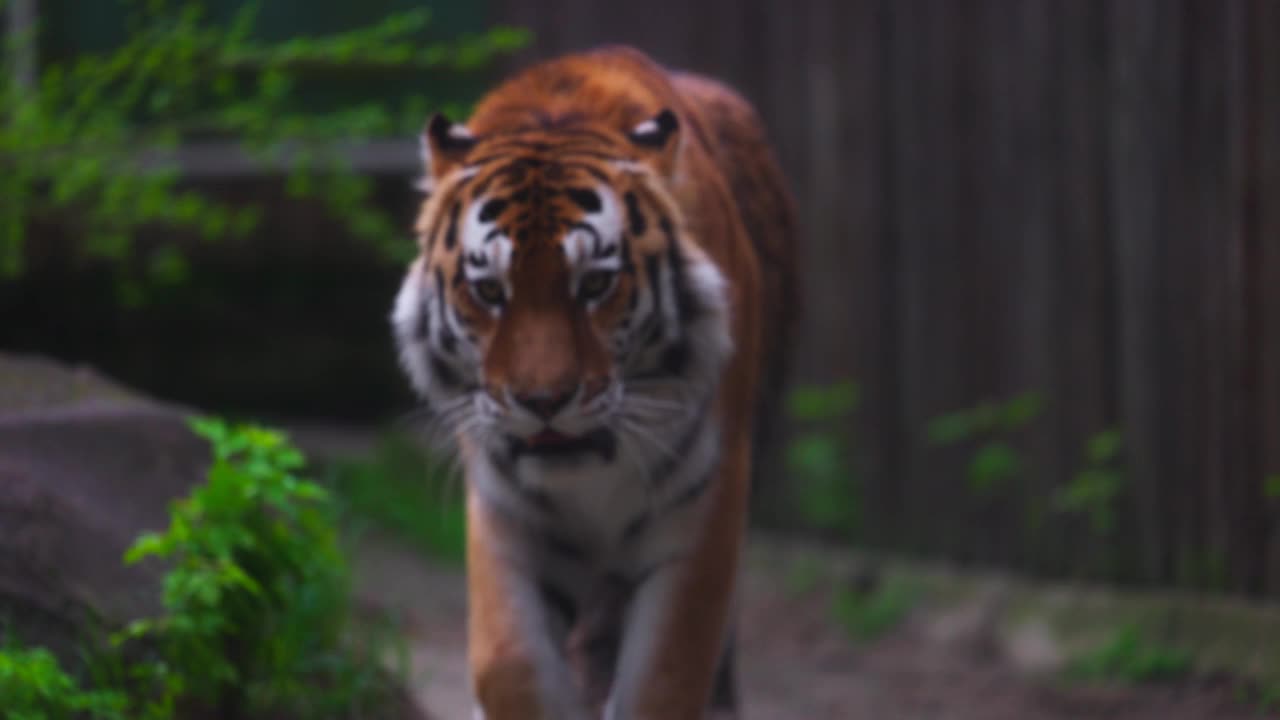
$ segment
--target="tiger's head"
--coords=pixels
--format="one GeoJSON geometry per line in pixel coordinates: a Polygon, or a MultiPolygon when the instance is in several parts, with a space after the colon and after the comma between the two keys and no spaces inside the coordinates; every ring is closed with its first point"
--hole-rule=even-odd
{"type": "Polygon", "coordinates": [[[486,452],[498,468],[514,469],[623,462],[650,474],[682,452],[681,439],[712,402],[723,366],[732,352],[726,279],[692,237],[671,192],[672,178],[678,176],[678,116],[666,109],[644,122],[621,130],[569,121],[481,134],[436,115],[423,137],[425,202],[416,226],[421,254],[411,263],[395,303],[392,320],[401,362],[416,391],[448,434],[486,452]]]}

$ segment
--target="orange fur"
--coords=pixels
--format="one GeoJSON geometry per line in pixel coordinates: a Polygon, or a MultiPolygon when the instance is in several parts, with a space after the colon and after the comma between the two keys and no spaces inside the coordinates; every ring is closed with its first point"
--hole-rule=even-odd
{"type": "MultiPolygon", "coordinates": [[[[715,411],[721,432],[720,464],[707,501],[708,510],[679,571],[672,606],[656,642],[653,660],[636,705],[639,717],[648,720],[695,720],[705,713],[728,622],[746,517],[752,461],[754,419],[762,376],[775,392],[781,382],[780,348],[787,343],[786,323],[794,286],[793,210],[785,183],[754,112],[742,98],[713,80],[664,70],[637,50],[614,46],[537,65],[506,81],[484,98],[466,125],[476,141],[459,149],[432,137],[433,176],[441,181],[461,167],[480,167],[486,158],[523,153],[533,159],[568,148],[629,158],[654,169],[661,188],[633,187],[650,203],[668,207],[683,235],[693,238],[728,280],[734,353],[723,373],[715,411]],[[679,119],[678,141],[656,148],[637,147],[625,134],[667,108],[679,119]],[[580,130],[581,136],[566,135],[565,128],[580,130]],[[766,337],[772,352],[761,350],[766,337]]],[[[601,334],[621,314],[628,286],[622,286],[591,318],[571,309],[556,291],[566,271],[538,239],[548,231],[536,217],[525,220],[518,233],[528,233],[510,270],[515,298],[502,324],[489,317],[464,288],[450,289],[452,302],[475,328],[484,351],[484,382],[520,393],[558,393],[577,386],[590,388],[605,382],[612,368],[601,334]]],[[[469,634],[471,668],[478,698],[489,720],[523,720],[540,717],[533,662],[512,606],[494,539],[501,523],[473,494],[468,505],[469,634]]],[[[426,255],[442,266],[444,236],[451,231],[446,197],[432,196],[418,221],[426,255]]],[[[566,184],[607,176],[611,183],[624,183],[614,166],[601,162],[597,168],[567,170],[566,184]]],[[[672,239],[653,228],[635,238],[635,253],[655,252],[672,239]]],[[[471,181],[475,186],[495,182],[482,167],[471,181]]],[[[572,219],[577,211],[559,198],[555,211],[572,219]]],[[[639,267],[635,277],[620,278],[619,283],[643,284],[645,270],[639,267]]]]}

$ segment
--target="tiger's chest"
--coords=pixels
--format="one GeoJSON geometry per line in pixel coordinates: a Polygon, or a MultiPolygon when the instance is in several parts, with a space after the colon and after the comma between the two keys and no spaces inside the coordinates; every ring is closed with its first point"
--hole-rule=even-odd
{"type": "Polygon", "coordinates": [[[536,578],[579,600],[603,583],[637,584],[654,570],[679,558],[690,546],[707,503],[702,502],[714,474],[719,436],[714,424],[709,420],[681,450],[679,457],[630,457],[625,446],[612,461],[588,459],[577,462],[524,461],[503,473],[489,463],[470,475],[476,490],[509,519],[502,541],[505,551],[536,578]]]}

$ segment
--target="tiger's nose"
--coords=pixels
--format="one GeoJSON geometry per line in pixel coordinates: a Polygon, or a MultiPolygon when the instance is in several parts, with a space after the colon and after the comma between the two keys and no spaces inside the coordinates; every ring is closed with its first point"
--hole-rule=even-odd
{"type": "Polygon", "coordinates": [[[517,393],[512,396],[515,402],[544,420],[550,420],[571,401],[575,393],[575,389],[565,391],[541,391],[529,393],[517,393]]]}

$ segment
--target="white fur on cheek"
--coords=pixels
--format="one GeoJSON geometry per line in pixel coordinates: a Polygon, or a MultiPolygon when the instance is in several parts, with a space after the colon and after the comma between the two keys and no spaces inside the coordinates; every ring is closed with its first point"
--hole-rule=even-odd
{"type": "Polygon", "coordinates": [[[699,303],[705,310],[706,317],[695,321],[688,330],[690,336],[699,347],[698,351],[705,352],[716,360],[715,367],[716,372],[732,353],[733,345],[730,328],[728,286],[727,282],[717,266],[706,256],[700,253],[695,257],[689,258],[686,269],[690,289],[697,298],[699,303]]]}
{"type": "Polygon", "coordinates": [[[417,336],[422,325],[422,314],[431,312],[427,306],[430,291],[425,281],[424,271],[425,261],[420,257],[412,263],[395,300],[391,320],[402,367],[408,376],[415,391],[422,397],[426,397],[430,387],[428,352],[429,338],[417,336]]]}

